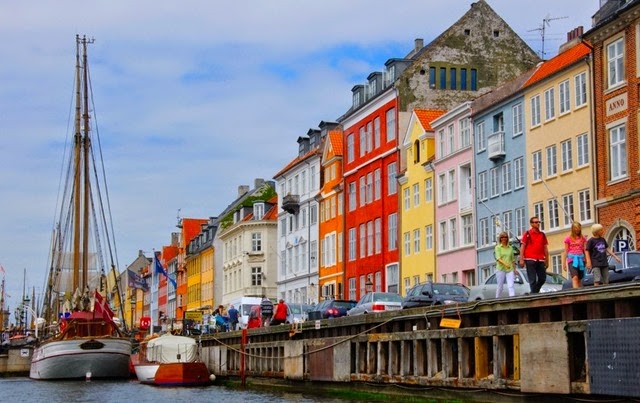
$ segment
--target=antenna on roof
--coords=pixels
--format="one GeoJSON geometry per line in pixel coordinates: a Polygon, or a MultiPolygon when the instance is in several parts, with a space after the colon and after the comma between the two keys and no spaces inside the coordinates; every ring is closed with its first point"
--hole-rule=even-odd
{"type": "Polygon", "coordinates": [[[550,25],[550,21],[569,18],[567,16],[559,17],[554,17],[552,18],[548,13],[545,18],[543,18],[541,26],[538,28],[527,31],[529,32],[536,31],[540,31],[542,39],[542,44],[541,46],[542,48],[540,52],[540,56],[542,60],[546,60],[545,55],[545,39],[546,27],[550,25]]]}

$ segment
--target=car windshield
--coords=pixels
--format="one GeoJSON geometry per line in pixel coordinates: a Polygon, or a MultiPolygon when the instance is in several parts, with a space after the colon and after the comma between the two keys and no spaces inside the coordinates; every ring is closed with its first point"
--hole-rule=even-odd
{"type": "Polygon", "coordinates": [[[440,295],[461,296],[468,296],[468,290],[464,287],[458,285],[450,284],[433,284],[433,291],[435,295],[440,295]]]}

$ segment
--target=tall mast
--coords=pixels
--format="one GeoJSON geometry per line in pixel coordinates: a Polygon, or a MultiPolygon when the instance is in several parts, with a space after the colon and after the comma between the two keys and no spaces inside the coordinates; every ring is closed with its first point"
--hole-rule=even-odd
{"type": "Polygon", "coordinates": [[[74,174],[73,187],[73,249],[72,253],[73,259],[73,292],[79,288],[80,284],[79,274],[80,264],[80,232],[81,192],[81,172],[80,168],[81,162],[81,146],[82,142],[81,127],[81,110],[82,106],[81,93],[81,73],[80,56],[79,49],[81,40],[79,35],[76,35],[76,101],[75,124],[74,147],[74,165],[73,170],[74,174]]]}
{"type": "Polygon", "coordinates": [[[83,142],[84,152],[83,158],[84,178],[83,224],[82,235],[83,236],[82,259],[82,284],[81,292],[85,292],[88,284],[88,264],[89,258],[88,254],[89,236],[89,223],[90,201],[90,184],[89,180],[90,176],[89,168],[90,148],[91,145],[90,136],[88,88],[87,43],[86,36],[83,36],[82,42],[83,46],[83,82],[84,86],[83,91],[83,118],[84,128],[83,132],[84,136],[83,142]]]}

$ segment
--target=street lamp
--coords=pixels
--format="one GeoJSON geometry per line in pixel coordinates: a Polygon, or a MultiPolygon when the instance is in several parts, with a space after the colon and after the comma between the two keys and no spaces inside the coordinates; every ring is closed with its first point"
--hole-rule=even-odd
{"type": "Polygon", "coordinates": [[[133,292],[130,297],[131,311],[131,328],[132,332],[134,328],[134,317],[136,306],[136,296],[133,292]]]}
{"type": "Polygon", "coordinates": [[[373,282],[371,280],[370,275],[367,279],[367,281],[365,283],[365,287],[367,292],[372,292],[373,288],[373,282]]]}

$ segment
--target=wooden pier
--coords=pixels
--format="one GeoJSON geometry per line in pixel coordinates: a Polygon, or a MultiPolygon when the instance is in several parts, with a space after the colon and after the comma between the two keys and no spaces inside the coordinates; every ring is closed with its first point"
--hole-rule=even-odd
{"type": "Polygon", "coordinates": [[[286,325],[248,330],[243,344],[242,331],[202,336],[203,359],[217,377],[261,377],[300,381],[344,383],[349,382],[428,386],[548,394],[640,397],[640,385],[637,381],[640,369],[640,282],[622,285],[594,287],[506,299],[471,302],[455,306],[440,306],[303,323],[298,329],[286,325]]]}

